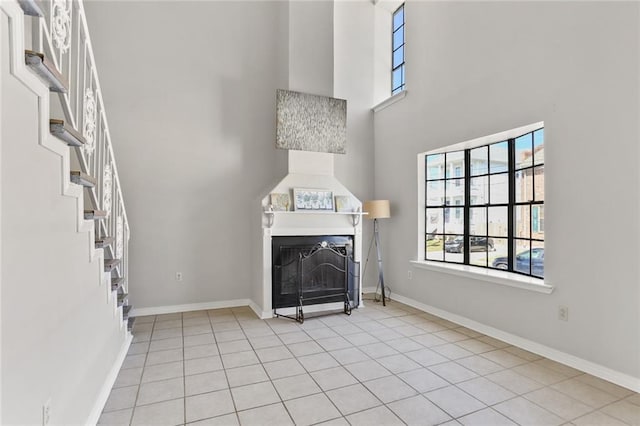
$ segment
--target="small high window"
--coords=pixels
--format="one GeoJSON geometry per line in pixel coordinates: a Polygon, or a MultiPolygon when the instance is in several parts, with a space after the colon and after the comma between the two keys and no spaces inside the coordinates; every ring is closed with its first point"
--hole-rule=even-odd
{"type": "Polygon", "coordinates": [[[405,35],[404,4],[393,13],[392,36],[392,85],[391,90],[393,95],[405,89],[405,35]]]}

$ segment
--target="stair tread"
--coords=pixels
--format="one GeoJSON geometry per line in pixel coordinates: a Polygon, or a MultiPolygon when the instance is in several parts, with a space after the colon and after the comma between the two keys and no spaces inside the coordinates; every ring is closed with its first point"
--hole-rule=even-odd
{"type": "Polygon", "coordinates": [[[86,142],[83,136],[71,126],[67,124],[64,120],[58,119],[50,119],[50,133],[55,136],[62,140],[71,146],[78,147],[83,146],[86,142]]]}
{"type": "Polygon", "coordinates": [[[84,212],[84,216],[86,220],[100,220],[106,218],[107,214],[107,212],[102,210],[85,210],[84,212]]]}
{"type": "Polygon", "coordinates": [[[40,17],[44,16],[42,10],[35,0],[18,0],[19,3],[23,11],[26,15],[40,17]]]}
{"type": "Polygon", "coordinates": [[[97,180],[89,175],[80,171],[74,171],[76,170],[70,172],[71,182],[81,185],[85,187],[92,188],[97,184],[97,180]]]}
{"type": "Polygon", "coordinates": [[[114,238],[112,237],[96,237],[95,240],[95,247],[98,248],[104,248],[114,243],[114,238]]]}
{"type": "Polygon", "coordinates": [[[48,84],[50,91],[61,93],[68,93],[68,84],[64,76],[58,71],[53,63],[42,53],[29,50],[25,50],[25,63],[44,81],[48,84]]]}
{"type": "Polygon", "coordinates": [[[131,331],[134,325],[136,318],[137,317],[128,317],[127,322],[127,327],[128,331],[131,331]]]}
{"type": "Polygon", "coordinates": [[[119,259],[105,259],[104,262],[104,271],[106,272],[110,272],[121,263],[119,259]]]}
{"type": "Polygon", "coordinates": [[[116,278],[112,278],[111,282],[112,290],[112,291],[116,291],[121,287],[124,282],[124,277],[118,277],[116,278]]]}

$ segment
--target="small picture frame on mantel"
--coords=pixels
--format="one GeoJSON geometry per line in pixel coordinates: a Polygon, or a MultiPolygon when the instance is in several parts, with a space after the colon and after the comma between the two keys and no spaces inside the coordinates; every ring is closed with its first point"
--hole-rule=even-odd
{"type": "Polygon", "coordinates": [[[333,193],[331,190],[323,189],[299,188],[293,188],[294,200],[294,209],[297,211],[334,211],[334,202],[333,193]]]}
{"type": "Polygon", "coordinates": [[[288,211],[291,204],[289,193],[270,193],[270,203],[274,211],[288,211]]]}
{"type": "Polygon", "coordinates": [[[355,204],[353,198],[350,196],[336,195],[335,198],[336,212],[355,212],[356,210],[355,204]]]}

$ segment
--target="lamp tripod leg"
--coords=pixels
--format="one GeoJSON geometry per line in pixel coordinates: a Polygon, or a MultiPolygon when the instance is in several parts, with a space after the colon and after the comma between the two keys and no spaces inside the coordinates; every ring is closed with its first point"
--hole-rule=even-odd
{"type": "Polygon", "coordinates": [[[386,306],[386,300],[384,278],[383,271],[382,256],[379,238],[379,228],[377,219],[374,219],[374,234],[376,246],[378,262],[379,282],[381,289],[382,300],[383,306],[386,306]]]}

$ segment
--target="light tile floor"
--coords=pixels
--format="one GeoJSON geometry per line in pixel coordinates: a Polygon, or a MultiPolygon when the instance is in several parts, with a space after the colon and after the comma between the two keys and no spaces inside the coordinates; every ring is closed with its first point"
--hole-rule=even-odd
{"type": "Polygon", "coordinates": [[[366,308],[353,311],[351,316],[339,314],[309,318],[301,325],[284,318],[261,320],[247,307],[141,317],[135,322],[133,342],[100,419],[99,424],[126,425],[313,425],[398,425],[407,424],[438,425],[640,425],[640,395],[613,384],[394,301],[385,307],[369,301],[366,308]]]}

